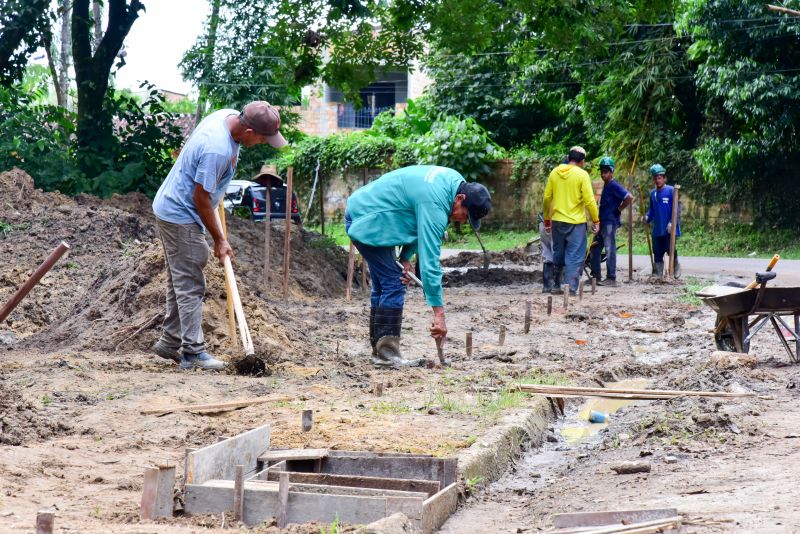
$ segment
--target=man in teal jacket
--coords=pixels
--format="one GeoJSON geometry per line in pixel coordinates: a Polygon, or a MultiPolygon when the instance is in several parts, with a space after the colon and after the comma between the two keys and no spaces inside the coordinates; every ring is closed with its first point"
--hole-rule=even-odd
{"type": "Polygon", "coordinates": [[[447,331],[442,295],[440,257],[441,243],[448,221],[469,222],[476,233],[480,225],[480,219],[490,212],[491,200],[488,190],[481,184],[469,183],[455,170],[438,166],[418,165],[395,170],[360,188],[348,199],[345,221],[347,234],[368,264],[372,284],[370,322],[370,337],[373,350],[372,362],[377,367],[403,367],[421,364],[419,360],[407,360],[402,357],[399,346],[407,273],[413,270],[410,260],[417,254],[426,300],[433,310],[431,336],[444,342],[447,331]],[[395,247],[402,247],[399,256],[402,269],[396,264],[395,247]]]}

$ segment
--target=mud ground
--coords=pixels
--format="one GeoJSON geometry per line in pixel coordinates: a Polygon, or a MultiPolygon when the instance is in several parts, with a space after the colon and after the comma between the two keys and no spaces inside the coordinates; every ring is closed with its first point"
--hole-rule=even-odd
{"type": "MultiPolygon", "coordinates": [[[[344,301],[345,253],[316,236],[293,229],[291,299],[280,298],[278,268],[266,286],[263,279],[263,226],[237,220],[230,222],[236,269],[257,349],[267,360],[270,376],[239,376],[233,373],[179,372],[174,365],[146,351],[158,334],[163,286],[162,258],[146,199],[128,196],[103,202],[86,196],[76,200],[28,191],[31,203],[0,206],[0,218],[12,226],[0,236],[0,254],[15,261],[0,263],[0,298],[3,302],[62,238],[73,243],[72,251],[0,328],[0,532],[30,532],[37,509],[54,507],[60,532],[222,532],[223,517],[180,517],[155,523],[139,521],[138,511],[144,467],[154,463],[175,462],[180,480],[184,447],[198,447],[265,423],[272,423],[272,446],[412,452],[451,456],[469,447],[504,415],[524,409],[533,399],[504,387],[519,381],[589,385],[639,377],[661,387],[754,391],[769,399],[641,403],[614,414],[609,428],[582,443],[567,443],[560,428],[577,425],[578,402],[569,405],[566,417],[553,421],[551,441],[520,459],[503,480],[482,490],[482,481],[464,481],[465,493],[473,495],[446,527],[447,532],[526,532],[548,528],[554,512],[671,504],[693,515],[722,520],[722,530],[790,532],[800,521],[795,503],[798,470],[795,433],[800,411],[796,410],[800,375],[787,361],[778,342],[766,332],[756,337],[752,352],[758,356],[756,367],[717,368],[710,365],[712,311],[677,299],[685,294],[681,285],[651,285],[637,273],[634,283],[588,295],[564,312],[558,297],[551,318],[546,315],[546,298],[535,284],[537,268],[523,257],[496,257],[488,274],[457,266],[447,276],[476,278],[444,289],[449,333],[444,353],[454,362],[450,369],[413,369],[400,372],[375,371],[368,363],[366,291],[356,286],[352,302],[344,301]],[[161,417],[139,414],[141,408],[179,403],[223,401],[270,394],[290,396],[289,401],[213,414],[174,413],[161,417]],[[650,475],[615,476],[606,467],[613,460],[638,458],[642,453],[654,463],[650,475]],[[314,409],[314,428],[306,434],[299,428],[302,409],[314,409]],[[533,318],[530,333],[522,333],[525,302],[532,302],[533,318]],[[464,338],[471,330],[476,350],[466,358],[464,338]],[[371,393],[375,381],[386,384],[382,398],[371,393]],[[506,326],[505,344],[497,344],[500,325],[506,326]],[[676,464],[662,463],[667,454],[679,458],[676,464]]],[[[232,362],[241,354],[228,339],[221,271],[212,261],[207,268],[206,332],[211,349],[232,362]]],[[[407,356],[435,358],[435,345],[426,333],[431,315],[418,288],[407,299],[402,345],[407,356]]],[[[20,173],[0,173],[3,199],[32,187],[20,173]]],[[[273,251],[282,248],[282,224],[273,224],[273,251]]],[[[323,524],[289,529],[294,533],[319,532],[323,524]]],[[[698,532],[712,532],[719,527],[695,527],[698,532]]]]}

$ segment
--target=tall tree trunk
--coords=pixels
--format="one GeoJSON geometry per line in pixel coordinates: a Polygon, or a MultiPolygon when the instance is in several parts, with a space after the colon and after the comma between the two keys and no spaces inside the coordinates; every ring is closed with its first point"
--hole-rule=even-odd
{"type": "Polygon", "coordinates": [[[105,108],[104,100],[108,90],[110,73],[117,55],[140,10],[144,8],[140,0],[130,0],[130,5],[124,0],[108,0],[108,25],[95,53],[92,53],[91,38],[92,22],[89,13],[89,0],[74,0],[72,15],[72,54],[75,67],[77,90],[78,90],[77,157],[79,168],[91,179],[104,170],[104,162],[110,153],[106,150],[112,144],[112,118],[105,108]]]}
{"type": "MultiPolygon", "coordinates": [[[[213,72],[213,60],[215,51],[217,36],[217,31],[219,20],[220,0],[212,0],[212,9],[209,22],[206,51],[202,79],[207,81],[213,72]]],[[[199,85],[198,104],[195,119],[195,128],[201,120],[207,103],[208,95],[208,87],[200,83],[199,85]]]]}
{"type": "Polygon", "coordinates": [[[12,20],[0,29],[0,81],[12,82],[20,73],[14,66],[16,53],[23,40],[35,25],[37,21],[45,12],[49,5],[49,0],[29,0],[27,5],[18,12],[12,20]]]}
{"type": "Polygon", "coordinates": [[[63,92],[59,83],[59,78],[54,59],[53,58],[53,53],[54,51],[51,34],[44,37],[45,50],[48,66],[54,86],[56,95],[57,104],[62,107],[64,107],[62,98],[63,92]]]}
{"type": "Polygon", "coordinates": [[[92,16],[93,20],[94,36],[92,52],[96,53],[102,38],[102,9],[100,0],[93,0],[92,5],[92,16]]]}
{"type": "Polygon", "coordinates": [[[71,0],[59,0],[61,13],[61,32],[59,62],[59,74],[57,86],[61,91],[59,100],[59,104],[67,108],[67,97],[69,90],[70,49],[71,35],[71,26],[70,24],[72,4],[71,0]]]}

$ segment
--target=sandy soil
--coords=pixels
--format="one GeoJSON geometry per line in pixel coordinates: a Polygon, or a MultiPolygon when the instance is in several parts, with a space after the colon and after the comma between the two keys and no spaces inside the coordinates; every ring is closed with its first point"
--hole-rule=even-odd
{"type": "MultiPolygon", "coordinates": [[[[37,509],[55,507],[57,528],[64,532],[222,532],[222,517],[180,517],[155,523],[139,521],[138,510],[144,467],[153,463],[176,462],[180,479],[184,448],[201,446],[268,422],[273,426],[272,446],[415,452],[449,457],[470,446],[505,414],[522,409],[533,400],[502,388],[518,380],[589,385],[637,377],[663,387],[755,391],[772,399],[659,403],[632,405],[613,415],[611,427],[585,442],[570,445],[561,435],[561,426],[575,426],[578,404],[571,404],[566,419],[553,423],[552,442],[522,458],[506,478],[471,499],[446,528],[447,532],[508,532],[546,528],[554,511],[672,504],[691,514],[740,522],[723,524],[728,531],[768,525],[776,532],[800,522],[792,503],[798,469],[793,434],[800,412],[793,408],[800,377],[769,333],[759,335],[752,346],[759,365],[720,370],[710,366],[712,311],[675,300],[684,291],[679,285],[650,285],[644,280],[588,295],[564,312],[557,297],[552,317],[546,315],[546,298],[533,283],[540,276],[532,262],[518,251],[494,257],[489,274],[462,267],[452,271],[445,295],[450,335],[445,350],[453,368],[378,372],[368,364],[366,291],[356,287],[352,302],[343,300],[346,254],[315,235],[293,230],[291,300],[279,299],[279,276],[263,283],[263,225],[233,220],[231,230],[240,285],[257,348],[268,364],[269,376],[240,376],[233,373],[179,372],[173,364],[146,352],[158,333],[163,287],[162,258],[146,200],[128,196],[102,202],[87,196],[75,200],[33,192],[23,173],[0,173],[0,195],[32,197],[28,204],[0,205],[0,218],[13,226],[0,240],[0,254],[16,261],[0,264],[0,302],[5,300],[61,238],[74,244],[71,252],[0,328],[0,532],[29,532],[37,509]],[[175,403],[223,401],[272,394],[289,396],[293,400],[215,414],[140,415],[140,408],[175,403]],[[647,476],[618,476],[608,471],[607,462],[635,457],[649,451],[654,471],[647,476]],[[314,428],[306,434],[300,430],[300,411],[314,409],[314,428]],[[524,302],[532,301],[533,317],[530,334],[523,334],[524,302]],[[467,359],[464,338],[472,331],[476,351],[467,359]],[[372,385],[379,380],[386,385],[383,398],[372,395],[372,385]],[[504,346],[497,345],[500,325],[508,329],[504,346]],[[678,457],[677,464],[663,464],[666,454],[678,457]]],[[[224,359],[235,360],[240,354],[227,337],[221,268],[209,264],[205,330],[211,348],[224,359]]],[[[431,315],[418,288],[408,294],[402,344],[407,356],[435,358],[435,346],[426,333],[431,315]]],[[[273,225],[273,250],[282,249],[281,224],[273,225]]],[[[292,530],[319,533],[319,524],[292,530]]]]}

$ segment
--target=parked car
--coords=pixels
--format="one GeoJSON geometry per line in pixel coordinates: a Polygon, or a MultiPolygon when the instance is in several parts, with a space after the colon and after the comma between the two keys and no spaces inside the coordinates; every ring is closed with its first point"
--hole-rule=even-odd
{"type": "MultiPolygon", "coordinates": [[[[264,220],[266,216],[267,190],[269,189],[271,202],[270,211],[270,219],[285,219],[287,189],[285,185],[268,187],[255,185],[249,187],[244,190],[241,206],[248,209],[252,220],[259,221],[264,220]]],[[[298,224],[301,224],[301,218],[298,208],[297,195],[292,191],[291,212],[291,220],[298,224]]]]}
{"type": "Polygon", "coordinates": [[[223,201],[224,207],[227,213],[232,213],[233,209],[240,206],[244,195],[245,190],[252,186],[257,186],[257,183],[247,180],[231,180],[226,190],[223,201]]]}

